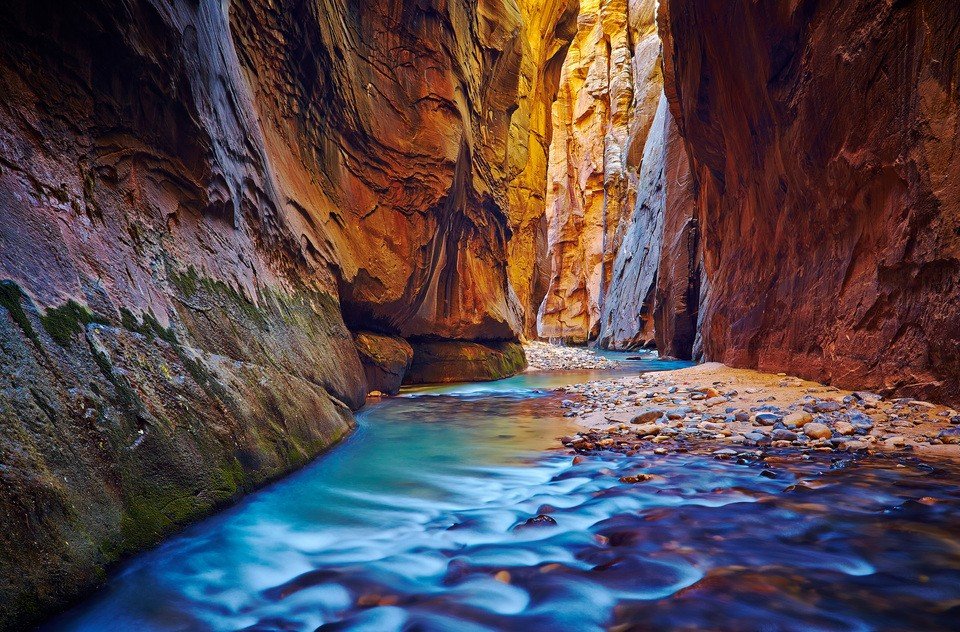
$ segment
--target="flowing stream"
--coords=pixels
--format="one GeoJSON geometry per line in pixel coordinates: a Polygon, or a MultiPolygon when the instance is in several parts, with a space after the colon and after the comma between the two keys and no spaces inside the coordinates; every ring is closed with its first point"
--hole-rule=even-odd
{"type": "Polygon", "coordinates": [[[499,382],[416,389],[368,407],[358,415],[358,429],[349,439],[309,466],[126,563],[100,593],[47,626],[51,630],[217,631],[404,630],[649,630],[672,629],[770,630],[956,630],[960,624],[960,470],[951,465],[888,457],[857,460],[830,454],[805,460],[786,452],[761,460],[749,457],[726,461],[691,454],[627,457],[611,453],[589,456],[576,466],[555,438],[576,431],[560,414],[551,387],[639,371],[676,368],[678,363],[628,360],[617,370],[586,372],[529,373],[499,382]],[[557,524],[515,528],[537,514],[549,514],[557,524]],[[643,471],[655,478],[632,486],[618,477],[643,471]]]}

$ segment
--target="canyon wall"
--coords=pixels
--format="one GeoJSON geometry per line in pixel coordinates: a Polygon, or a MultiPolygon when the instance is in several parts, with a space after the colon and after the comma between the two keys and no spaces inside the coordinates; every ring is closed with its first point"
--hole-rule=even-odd
{"type": "Polygon", "coordinates": [[[546,293],[548,276],[547,223],[545,216],[545,202],[548,154],[553,135],[552,106],[558,92],[561,70],[576,28],[579,5],[578,0],[524,0],[520,5],[523,26],[522,43],[524,47],[519,79],[517,109],[512,113],[509,142],[508,189],[510,239],[508,245],[507,267],[509,279],[523,312],[523,326],[525,337],[537,338],[536,321],[538,307],[546,293]]]}
{"type": "Polygon", "coordinates": [[[653,311],[658,267],[660,263],[666,201],[664,178],[665,157],[669,114],[665,97],[661,95],[660,103],[648,134],[642,159],[635,206],[630,216],[623,220],[626,226],[625,235],[616,252],[611,279],[604,299],[597,345],[609,349],[633,349],[653,343],[654,337],[653,311]]]}
{"type": "Polygon", "coordinates": [[[347,433],[368,389],[366,374],[395,389],[396,372],[411,366],[436,378],[437,368],[423,367],[434,357],[449,371],[509,373],[523,367],[523,353],[510,343],[524,330],[523,306],[536,292],[532,283],[515,293],[508,279],[508,252],[535,261],[538,155],[548,142],[546,113],[576,2],[291,0],[63,2],[14,0],[0,14],[0,376],[0,627],[12,627],[48,613],[101,580],[109,565],[241,494],[303,463],[347,433]],[[350,329],[410,339],[412,348],[399,341],[383,353],[365,348],[362,365],[350,329]],[[386,358],[390,371],[374,371],[377,358],[386,358]]]}
{"type": "Polygon", "coordinates": [[[960,34],[960,4],[946,0],[808,0],[786,3],[775,0],[670,0],[660,4],[659,28],[663,39],[666,93],[692,165],[698,237],[705,277],[700,314],[703,351],[708,359],[828,381],[835,384],[960,403],[960,34]]]}
{"type": "Polygon", "coordinates": [[[577,32],[566,58],[553,111],[553,133],[547,179],[546,218],[548,225],[549,286],[537,318],[540,337],[577,342],[592,340],[599,334],[603,300],[612,275],[615,255],[626,231],[625,220],[633,213],[640,176],[639,171],[647,136],[655,114],[661,88],[659,53],[654,0],[583,0],[577,22],[577,32]]]}

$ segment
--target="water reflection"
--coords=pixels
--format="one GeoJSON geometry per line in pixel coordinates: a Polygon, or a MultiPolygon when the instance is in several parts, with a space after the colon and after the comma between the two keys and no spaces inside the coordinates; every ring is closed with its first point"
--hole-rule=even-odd
{"type": "Polygon", "coordinates": [[[412,391],[362,412],[357,434],[317,463],[131,562],[97,598],[50,626],[57,630],[587,630],[706,629],[757,630],[955,629],[960,616],[960,471],[886,459],[805,461],[792,457],[732,462],[687,454],[628,459],[611,453],[574,464],[563,451],[543,452],[565,429],[563,420],[547,416],[545,388],[584,379],[584,375],[529,374],[495,383],[412,391]],[[549,514],[557,525],[516,530],[516,526],[536,514],[549,514]],[[625,486],[618,478],[643,472],[654,476],[648,482],[625,486]]]}

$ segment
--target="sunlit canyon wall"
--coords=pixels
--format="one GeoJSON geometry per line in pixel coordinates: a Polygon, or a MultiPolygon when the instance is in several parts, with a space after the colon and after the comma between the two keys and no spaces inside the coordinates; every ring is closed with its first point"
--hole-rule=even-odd
{"type": "Polygon", "coordinates": [[[14,0],[0,12],[0,386],[0,628],[34,620],[101,580],[108,565],[250,489],[303,463],[347,433],[369,389],[393,390],[401,380],[491,379],[525,366],[516,338],[531,329],[524,308],[540,302],[534,271],[546,248],[543,206],[551,103],[577,14],[576,2],[489,0],[358,2],[344,0],[63,2],[14,0]]]}

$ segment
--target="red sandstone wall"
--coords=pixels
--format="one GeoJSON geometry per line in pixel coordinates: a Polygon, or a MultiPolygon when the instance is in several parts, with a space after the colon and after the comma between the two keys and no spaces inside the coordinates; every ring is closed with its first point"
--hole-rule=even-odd
{"type": "Polygon", "coordinates": [[[707,359],[826,380],[839,385],[881,389],[954,402],[960,401],[960,122],[960,4],[949,0],[886,1],[862,0],[671,0],[661,3],[659,22],[664,44],[666,90],[693,166],[703,262],[710,289],[701,308],[703,349],[707,359]]]}

